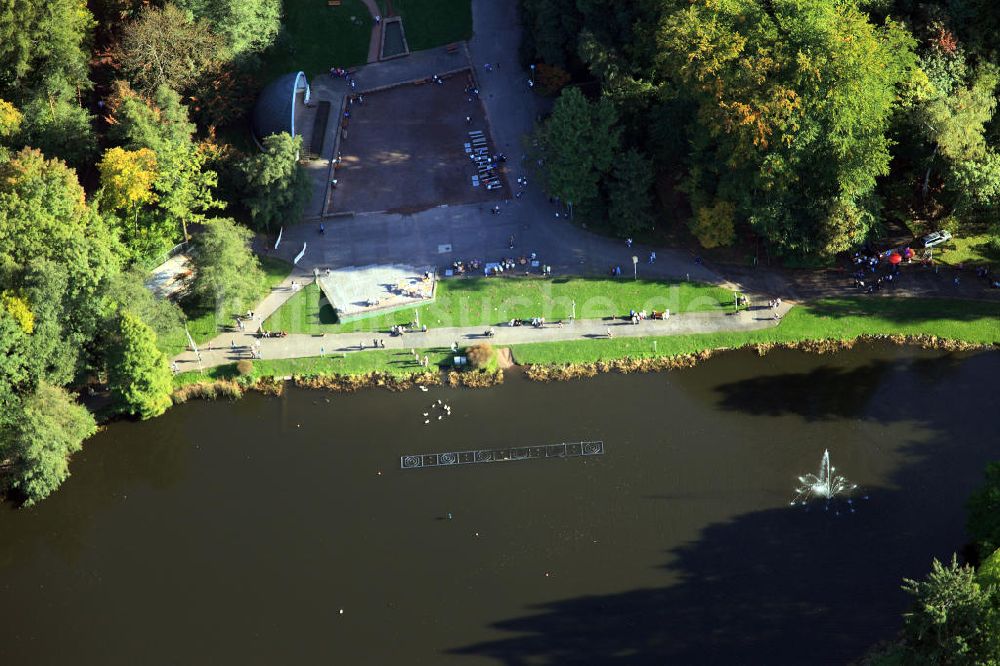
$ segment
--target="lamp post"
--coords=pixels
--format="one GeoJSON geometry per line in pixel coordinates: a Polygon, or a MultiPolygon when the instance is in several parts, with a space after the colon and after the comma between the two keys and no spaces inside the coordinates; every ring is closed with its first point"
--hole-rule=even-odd
{"type": "Polygon", "coordinates": [[[633,255],[632,260],[634,268],[634,279],[637,280],[637,265],[639,260],[638,256],[633,255]]]}
{"type": "Polygon", "coordinates": [[[536,65],[531,63],[530,67],[531,73],[531,84],[533,88],[535,82],[534,79],[536,65]]]}
{"type": "Polygon", "coordinates": [[[572,300],[572,311],[571,318],[574,322],[576,319],[576,305],[575,300],[576,299],[572,300]]]}

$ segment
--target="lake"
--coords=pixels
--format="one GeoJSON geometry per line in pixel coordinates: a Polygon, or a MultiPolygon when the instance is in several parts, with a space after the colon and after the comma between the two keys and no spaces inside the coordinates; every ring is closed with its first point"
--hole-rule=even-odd
{"type": "Polygon", "coordinates": [[[997,425],[1000,353],[952,354],[888,347],[864,346],[835,355],[729,353],[684,371],[538,385],[511,374],[504,385],[490,390],[368,391],[348,395],[293,389],[280,397],[249,396],[239,402],[189,402],[150,423],[116,422],[94,437],[72,463],[72,477],[56,495],[32,509],[0,508],[0,653],[6,663],[176,664],[181,663],[491,664],[844,663],[897,632],[909,599],[900,589],[901,578],[925,576],[933,557],[948,558],[966,543],[964,504],[990,460],[1000,459],[997,425]],[[603,440],[604,455],[400,470],[403,455],[584,441],[603,440]],[[825,448],[839,473],[859,486],[853,502],[791,507],[798,475],[817,472],[825,448]],[[440,399],[452,409],[431,408],[440,399]]]}

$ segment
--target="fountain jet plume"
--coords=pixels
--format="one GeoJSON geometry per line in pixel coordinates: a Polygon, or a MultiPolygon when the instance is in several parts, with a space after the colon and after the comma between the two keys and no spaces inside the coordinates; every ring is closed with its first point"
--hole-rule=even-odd
{"type": "Polygon", "coordinates": [[[850,483],[842,476],[835,475],[836,469],[830,465],[830,458],[829,451],[825,449],[818,474],[807,474],[799,477],[800,486],[796,488],[796,495],[791,502],[790,505],[805,504],[809,499],[818,498],[829,500],[839,495],[845,495],[857,488],[856,484],[850,483]]]}

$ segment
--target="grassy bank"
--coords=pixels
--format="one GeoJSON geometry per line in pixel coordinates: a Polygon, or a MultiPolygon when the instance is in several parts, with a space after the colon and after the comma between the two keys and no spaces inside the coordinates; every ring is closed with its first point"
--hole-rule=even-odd
{"type": "Polygon", "coordinates": [[[991,302],[924,299],[847,298],[826,300],[794,307],[777,327],[757,331],[650,337],[585,340],[515,345],[511,348],[518,364],[577,364],[628,358],[648,358],[696,353],[706,349],[735,348],[751,344],[784,344],[814,340],[848,340],[864,335],[931,336],[976,344],[1000,344],[1000,305],[991,302]]]}
{"type": "Polygon", "coordinates": [[[405,324],[417,319],[430,327],[455,326],[494,326],[513,318],[543,317],[551,321],[569,318],[575,308],[577,319],[588,319],[627,314],[629,310],[669,310],[677,312],[720,310],[732,302],[732,293],[724,289],[699,283],[575,278],[452,278],[438,281],[435,302],[338,325],[333,309],[325,302],[318,286],[312,283],[290,299],[265,322],[266,329],[309,334],[385,330],[395,324],[405,324]]]}
{"type": "Polygon", "coordinates": [[[995,263],[1000,260],[1000,253],[992,243],[992,238],[988,233],[983,234],[954,238],[947,243],[934,249],[935,259],[941,264],[951,266],[967,265],[972,266],[995,263]]]}
{"type": "MultiPolygon", "coordinates": [[[[376,372],[399,376],[405,376],[428,370],[418,364],[408,351],[394,350],[371,350],[340,355],[270,360],[254,360],[252,364],[253,370],[247,376],[248,381],[266,377],[345,375],[361,375],[376,372]]],[[[174,386],[178,387],[200,382],[235,379],[239,377],[235,363],[208,368],[205,372],[186,372],[174,376],[174,386]]],[[[446,348],[419,349],[421,357],[427,355],[432,371],[449,360],[450,350],[446,348]]]]}
{"type": "Polygon", "coordinates": [[[392,350],[375,350],[332,356],[269,360],[253,360],[242,375],[236,363],[209,368],[204,372],[187,372],[174,376],[175,401],[183,402],[193,397],[237,397],[249,388],[280,394],[281,382],[273,382],[292,376],[300,386],[341,390],[352,390],[376,386],[387,386],[391,388],[406,388],[415,383],[430,385],[446,382],[453,386],[485,387],[503,383],[503,372],[499,369],[495,353],[487,365],[480,370],[450,370],[443,376],[438,370],[450,367],[453,354],[449,348],[418,349],[420,358],[427,357],[428,367],[423,366],[408,351],[392,350]]]}

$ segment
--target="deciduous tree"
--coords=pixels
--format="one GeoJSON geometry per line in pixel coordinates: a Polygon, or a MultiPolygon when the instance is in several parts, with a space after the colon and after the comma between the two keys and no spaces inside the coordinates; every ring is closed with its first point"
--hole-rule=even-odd
{"type": "Polygon", "coordinates": [[[96,139],[92,124],[93,116],[70,96],[49,94],[39,96],[27,102],[24,108],[24,118],[15,141],[21,146],[29,146],[40,150],[48,157],[61,159],[77,169],[89,167],[96,152],[96,139]]]}
{"type": "Polygon", "coordinates": [[[599,183],[610,171],[620,146],[620,131],[617,125],[617,116],[611,103],[602,99],[595,103],[589,102],[577,88],[566,88],[557,100],[551,116],[536,132],[536,139],[543,162],[543,174],[546,191],[566,203],[582,207],[592,203],[600,196],[599,183]]]}
{"type": "Polygon", "coordinates": [[[10,425],[6,434],[11,438],[7,454],[11,462],[11,473],[5,476],[6,484],[16,492],[21,494],[29,505],[47,497],[69,476],[69,457],[82,448],[82,442],[96,432],[96,425],[89,411],[78,403],[63,389],[41,383],[32,394],[22,399],[16,422],[10,425]]]}
{"type": "Polygon", "coordinates": [[[171,404],[172,379],[167,359],[157,347],[156,335],[142,320],[128,310],[123,310],[119,315],[115,344],[109,367],[109,384],[113,395],[124,412],[137,415],[144,419],[161,415],[171,404]]]}
{"type": "Polygon", "coordinates": [[[44,2],[25,0],[15,0],[0,3],[0,96],[20,104],[42,92],[64,92],[87,86],[87,45],[94,22],[85,2],[78,0],[48,0],[44,2]]]}
{"type": "MultiPolygon", "coordinates": [[[[865,239],[875,218],[872,197],[877,178],[888,173],[890,144],[887,134],[891,113],[916,70],[912,39],[900,25],[889,20],[876,27],[855,3],[824,0],[774,0],[763,4],[752,0],[696,0],[669,14],[659,35],[661,75],[677,82],[681,94],[695,100],[698,120],[692,138],[694,174],[718,173],[717,190],[740,195],[730,198],[738,213],[782,250],[810,253],[835,253],[865,239]]],[[[692,180],[688,185],[695,199],[712,195],[701,191],[702,184],[692,180]]]]}
{"type": "Polygon", "coordinates": [[[620,156],[615,164],[612,177],[608,185],[609,195],[609,216],[613,227],[623,236],[629,236],[641,230],[650,229],[653,225],[651,192],[654,176],[653,166],[649,159],[635,149],[629,149],[620,156]]]}
{"type": "Polygon", "coordinates": [[[244,176],[244,204],[250,212],[255,226],[263,230],[275,229],[279,222],[297,220],[309,196],[311,187],[308,176],[298,162],[301,145],[301,137],[292,137],[285,132],[264,138],[264,152],[250,156],[241,163],[241,170],[244,176]]]}
{"type": "Polygon", "coordinates": [[[713,205],[699,208],[690,223],[691,231],[703,247],[712,248],[731,245],[735,238],[735,207],[732,203],[722,200],[717,200],[713,205]]]}
{"type": "Polygon", "coordinates": [[[203,231],[195,237],[192,258],[196,268],[195,291],[203,304],[215,306],[216,310],[241,311],[245,306],[252,305],[263,289],[265,281],[263,272],[256,257],[249,248],[253,233],[229,219],[214,219],[206,222],[203,231]]]}
{"type": "Polygon", "coordinates": [[[231,53],[236,56],[262,51],[272,44],[279,31],[282,7],[280,0],[178,0],[178,5],[191,13],[194,17],[208,21],[216,34],[223,36],[231,53]]]}
{"type": "Polygon", "coordinates": [[[113,138],[130,150],[150,149],[156,154],[157,176],[153,186],[157,196],[157,208],[160,212],[165,243],[182,236],[186,238],[188,225],[203,220],[207,211],[225,205],[214,199],[213,190],[217,183],[217,173],[206,167],[209,155],[204,144],[194,142],[195,126],[189,121],[186,107],[180,101],[179,94],[168,88],[160,86],[153,100],[142,98],[125,85],[119,85],[112,96],[113,138]]]}
{"type": "Polygon", "coordinates": [[[222,57],[223,41],[212,32],[207,21],[193,20],[189,15],[172,4],[166,4],[162,8],[148,7],[139,18],[127,24],[123,29],[118,58],[126,75],[137,89],[148,94],[154,94],[162,85],[177,90],[186,90],[191,86],[222,57]]]}
{"type": "Polygon", "coordinates": [[[120,147],[113,147],[106,151],[98,166],[102,185],[101,204],[111,210],[130,209],[155,201],[155,195],[152,188],[157,176],[155,152],[146,147],[131,152],[120,147]]]}

